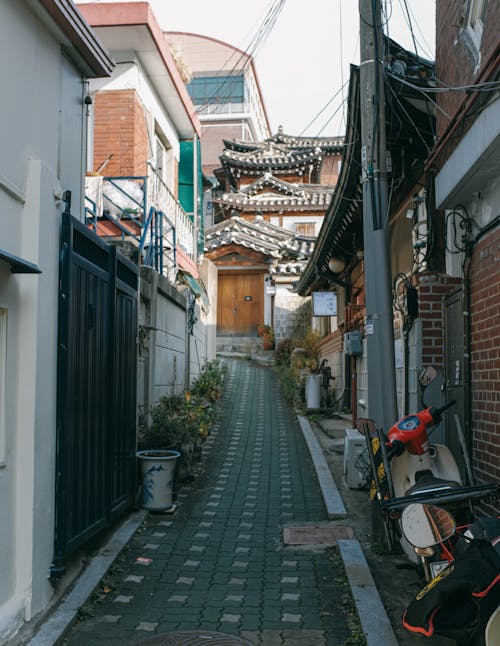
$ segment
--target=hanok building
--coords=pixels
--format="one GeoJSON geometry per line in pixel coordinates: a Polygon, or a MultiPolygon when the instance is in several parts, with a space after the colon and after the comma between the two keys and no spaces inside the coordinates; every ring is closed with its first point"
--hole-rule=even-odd
{"type": "Polygon", "coordinates": [[[214,202],[216,225],[206,231],[205,255],[219,267],[217,331],[218,337],[255,337],[257,324],[264,322],[273,326],[277,339],[285,338],[301,325],[301,319],[308,320],[302,313],[302,307],[307,300],[292,293],[293,283],[297,281],[313,250],[315,238],[333,194],[338,175],[343,144],[343,138],[330,138],[294,137],[284,134],[281,129],[277,134],[262,142],[224,141],[225,148],[221,158],[222,171],[217,174],[224,191],[214,202]]]}

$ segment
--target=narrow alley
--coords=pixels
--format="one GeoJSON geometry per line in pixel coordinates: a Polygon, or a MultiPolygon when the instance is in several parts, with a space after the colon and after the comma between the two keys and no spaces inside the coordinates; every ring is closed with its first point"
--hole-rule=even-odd
{"type": "Polygon", "coordinates": [[[307,549],[283,545],[283,526],[326,521],[325,508],[312,463],[297,421],[282,399],[277,378],[270,369],[249,361],[230,359],[219,420],[206,443],[203,472],[192,484],[179,488],[177,511],[171,516],[164,514],[150,515],[112,567],[96,595],[81,611],[81,618],[62,642],[68,646],[103,644],[114,646],[136,643],[199,643],[191,631],[217,632],[214,643],[317,646],[343,644],[351,635],[350,617],[352,612],[341,561],[333,549],[307,549]],[[161,641],[157,636],[185,632],[184,641],[161,641]],[[221,634],[234,636],[224,642],[221,634]]]}

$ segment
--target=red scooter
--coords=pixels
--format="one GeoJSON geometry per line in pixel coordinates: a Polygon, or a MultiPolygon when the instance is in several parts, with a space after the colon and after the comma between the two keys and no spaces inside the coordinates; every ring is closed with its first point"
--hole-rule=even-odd
{"type": "MultiPolygon", "coordinates": [[[[385,436],[372,420],[359,418],[356,422],[357,429],[364,434],[367,442],[367,451],[372,481],[371,496],[378,500],[383,517],[387,542],[392,549],[397,536],[404,551],[412,562],[416,562],[414,550],[401,533],[399,520],[402,510],[410,504],[415,502],[450,505],[468,509],[471,519],[473,501],[495,494],[499,487],[495,484],[464,484],[455,460],[449,448],[442,444],[430,444],[429,439],[430,430],[440,422],[444,412],[456,402],[450,402],[441,408],[428,407],[416,414],[407,415],[394,424],[385,436]]],[[[467,464],[471,464],[467,456],[464,456],[467,464]]]]}

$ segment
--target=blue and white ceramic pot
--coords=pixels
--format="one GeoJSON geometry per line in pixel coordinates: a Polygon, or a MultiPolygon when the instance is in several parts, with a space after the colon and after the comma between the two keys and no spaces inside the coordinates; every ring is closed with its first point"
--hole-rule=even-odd
{"type": "Polygon", "coordinates": [[[173,482],[176,463],[181,454],[177,451],[173,450],[145,450],[136,453],[140,463],[142,476],[141,506],[147,510],[156,512],[165,511],[171,508],[173,504],[173,482]]]}

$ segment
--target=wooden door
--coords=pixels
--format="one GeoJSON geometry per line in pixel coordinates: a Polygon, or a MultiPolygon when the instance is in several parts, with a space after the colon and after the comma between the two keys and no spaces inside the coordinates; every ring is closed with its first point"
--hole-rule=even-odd
{"type": "Polygon", "coordinates": [[[226,272],[220,271],[218,277],[218,301],[217,324],[217,334],[221,336],[257,336],[256,324],[263,322],[264,313],[263,309],[264,301],[264,274],[246,271],[236,272],[226,272]]]}

